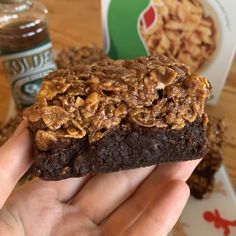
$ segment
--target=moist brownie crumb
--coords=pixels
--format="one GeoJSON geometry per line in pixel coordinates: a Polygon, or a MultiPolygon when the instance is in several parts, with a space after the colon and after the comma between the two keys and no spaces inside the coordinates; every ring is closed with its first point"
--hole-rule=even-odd
{"type": "MultiPolygon", "coordinates": [[[[46,180],[58,180],[73,177],[83,176],[89,174],[94,174],[110,172],[148,166],[155,164],[170,162],[191,160],[200,158],[205,156],[206,152],[205,141],[205,131],[202,120],[198,119],[192,123],[188,123],[183,129],[175,130],[168,128],[151,128],[140,126],[134,123],[124,128],[120,126],[112,130],[104,137],[96,142],[90,143],[87,136],[82,139],[70,139],[62,138],[55,143],[54,148],[47,151],[41,151],[36,148],[36,158],[34,164],[34,174],[46,180]]],[[[33,137],[35,133],[31,131],[33,137]]]]}
{"type": "Polygon", "coordinates": [[[220,167],[222,163],[223,159],[223,150],[225,138],[225,133],[226,127],[225,122],[221,119],[209,115],[209,120],[207,128],[207,154],[199,164],[194,171],[188,182],[191,192],[193,196],[200,199],[204,197],[205,194],[212,191],[214,182],[214,175],[220,167]]]}
{"type": "MultiPolygon", "coordinates": [[[[144,132],[147,137],[149,133],[143,131],[147,129],[150,132],[155,129],[156,146],[158,150],[162,138],[157,135],[162,131],[166,139],[171,138],[171,142],[175,144],[176,149],[183,150],[183,146],[188,151],[194,148],[198,149],[199,155],[189,154],[188,160],[202,157],[205,149],[205,127],[207,123],[207,117],[204,112],[205,101],[209,94],[210,86],[207,78],[191,73],[189,67],[171,58],[159,55],[143,57],[133,60],[109,60],[88,65],[81,65],[53,72],[46,77],[36,97],[35,103],[23,113],[29,119],[29,128],[35,144],[36,154],[35,168],[39,176],[49,179],[55,179],[60,170],[64,175],[57,178],[65,178],[69,176],[80,176],[87,173],[100,173],[106,171],[117,171],[119,167],[111,167],[101,171],[101,166],[93,164],[90,169],[85,167],[86,163],[84,158],[79,168],[85,168],[87,172],[78,169],[78,161],[83,155],[77,149],[83,150],[86,146],[88,150],[98,144],[97,152],[104,150],[104,157],[110,158],[110,162],[115,164],[112,159],[115,155],[107,145],[110,145],[110,139],[114,139],[118,134],[117,146],[125,145],[125,135],[138,133],[141,137],[144,132]],[[181,136],[185,141],[185,145],[177,138],[186,129],[192,131],[187,135],[190,141],[194,135],[196,140],[189,143],[186,136],[181,136]],[[48,164],[52,153],[59,158],[54,158],[55,169],[48,164]],[[48,165],[55,173],[44,172],[48,165]],[[62,162],[58,164],[61,156],[65,155],[62,162]],[[110,137],[104,147],[101,145],[110,137]],[[197,132],[201,133],[200,137],[195,136],[197,132]],[[74,168],[71,172],[68,164],[74,168]],[[86,142],[82,148],[81,143],[86,142]],[[112,153],[110,157],[107,150],[112,153]],[[197,143],[198,147],[191,144],[197,143]],[[81,157],[75,157],[78,153],[81,157]],[[187,143],[191,146],[186,148],[187,143]],[[77,148],[73,149],[72,144],[77,148]],[[68,145],[70,146],[68,154],[68,145]]],[[[138,167],[134,160],[135,156],[131,155],[129,164],[122,166],[127,169],[138,167]]],[[[153,159],[139,161],[139,167],[154,163],[153,159]]],[[[183,157],[173,157],[174,150],[167,161],[187,160],[183,157]]],[[[162,163],[160,154],[167,155],[162,149],[156,157],[155,163],[162,163]]],[[[165,142],[167,150],[172,145],[165,142]]],[[[149,148],[142,148],[146,152],[150,152],[149,148]]],[[[87,155],[87,164],[91,164],[87,155]]]]}
{"type": "Polygon", "coordinates": [[[187,183],[188,183],[191,193],[191,195],[198,199],[202,199],[206,193],[212,192],[214,184],[214,176],[209,177],[198,175],[200,174],[193,173],[189,179],[187,183]]]}
{"type": "Polygon", "coordinates": [[[59,69],[63,69],[71,66],[75,66],[79,64],[93,64],[93,63],[101,61],[106,60],[109,58],[102,49],[94,46],[83,46],[81,47],[72,47],[66,48],[59,52],[58,56],[56,58],[56,63],[59,69]]]}
{"type": "Polygon", "coordinates": [[[22,112],[18,112],[16,116],[12,117],[6,124],[0,124],[0,146],[1,146],[12,136],[18,125],[19,125],[23,118],[22,117],[22,112]]]}

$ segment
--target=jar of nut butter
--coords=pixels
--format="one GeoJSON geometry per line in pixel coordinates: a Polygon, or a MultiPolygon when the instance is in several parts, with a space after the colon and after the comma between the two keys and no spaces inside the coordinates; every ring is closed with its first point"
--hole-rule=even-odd
{"type": "Polygon", "coordinates": [[[37,1],[27,0],[0,0],[0,58],[7,73],[10,83],[14,100],[18,109],[31,105],[34,101],[35,94],[39,90],[43,77],[56,68],[52,53],[52,46],[49,35],[47,22],[46,18],[47,10],[44,5],[37,1]]]}

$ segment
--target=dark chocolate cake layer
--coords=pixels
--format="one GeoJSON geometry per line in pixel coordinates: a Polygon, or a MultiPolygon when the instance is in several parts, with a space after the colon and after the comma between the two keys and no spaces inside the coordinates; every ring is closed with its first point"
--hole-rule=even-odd
{"type": "MultiPolygon", "coordinates": [[[[88,174],[95,174],[122,170],[148,166],[155,164],[170,162],[190,160],[201,158],[205,155],[206,148],[205,143],[205,130],[203,122],[197,119],[194,123],[186,125],[182,130],[176,130],[168,128],[153,128],[151,129],[134,124],[122,128],[122,126],[112,130],[104,137],[98,141],[90,144],[87,137],[80,139],[62,139],[54,145],[52,149],[43,153],[36,148],[36,159],[34,163],[34,172],[36,176],[39,176],[47,180],[57,180],[72,177],[82,176],[88,174]]],[[[30,127],[33,137],[34,135],[34,127],[30,127]]]]}
{"type": "Polygon", "coordinates": [[[190,160],[202,157],[205,146],[204,130],[207,122],[207,118],[204,112],[205,101],[209,94],[210,86],[206,78],[192,73],[189,67],[171,58],[159,55],[142,57],[134,60],[109,60],[88,65],[80,65],[51,73],[44,80],[33,105],[24,112],[25,117],[29,120],[29,127],[34,141],[36,153],[35,169],[39,176],[46,179],[59,179],[87,174],[99,173],[146,166],[154,164],[173,161],[190,160]],[[147,145],[149,140],[151,144],[147,145]]]}
{"type": "Polygon", "coordinates": [[[214,183],[214,176],[220,167],[222,163],[223,159],[223,150],[225,139],[225,134],[226,126],[223,120],[209,115],[209,121],[207,127],[206,133],[207,143],[207,152],[205,156],[196,168],[191,176],[187,182],[190,188],[192,194],[195,198],[202,199],[206,193],[210,193],[213,189],[214,183]]]}

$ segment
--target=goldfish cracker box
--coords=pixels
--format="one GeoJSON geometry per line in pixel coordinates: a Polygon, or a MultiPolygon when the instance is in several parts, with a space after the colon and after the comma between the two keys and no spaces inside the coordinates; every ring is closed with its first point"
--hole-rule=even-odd
{"type": "Polygon", "coordinates": [[[225,81],[234,55],[236,40],[236,0],[101,0],[104,47],[109,56],[114,59],[129,58],[133,58],[158,53],[174,57],[180,61],[189,65],[192,70],[205,76],[209,79],[212,85],[212,96],[208,103],[216,104],[225,81]]]}

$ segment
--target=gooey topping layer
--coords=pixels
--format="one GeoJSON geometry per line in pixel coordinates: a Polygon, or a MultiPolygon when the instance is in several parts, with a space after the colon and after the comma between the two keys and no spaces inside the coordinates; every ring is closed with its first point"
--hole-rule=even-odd
{"type": "Polygon", "coordinates": [[[35,99],[35,104],[26,110],[24,114],[31,123],[40,122],[44,125],[37,130],[35,140],[38,148],[45,151],[60,138],[71,138],[80,139],[87,135],[91,144],[100,139],[110,130],[122,124],[133,122],[145,127],[168,127],[172,129],[180,129],[184,127],[187,122],[192,122],[203,115],[205,100],[209,95],[210,85],[207,79],[201,76],[191,73],[189,67],[171,58],[159,55],[144,58],[143,57],[132,60],[110,60],[90,65],[79,65],[75,67],[53,72],[46,77],[35,99]]]}

